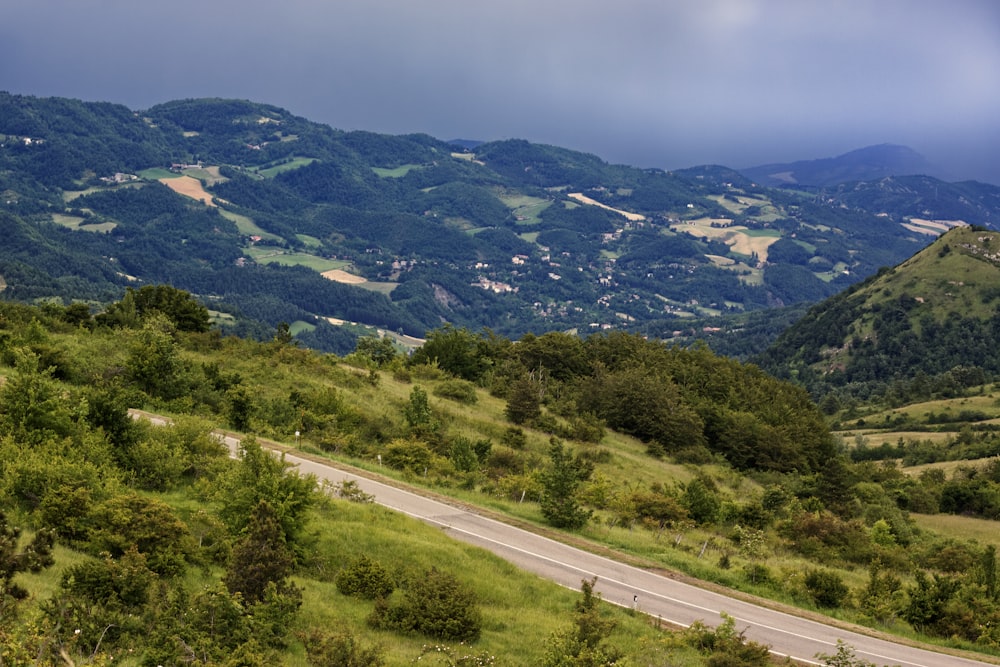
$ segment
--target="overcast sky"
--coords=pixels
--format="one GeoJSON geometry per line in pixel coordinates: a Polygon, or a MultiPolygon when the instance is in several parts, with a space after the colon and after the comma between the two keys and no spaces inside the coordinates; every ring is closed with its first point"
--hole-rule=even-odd
{"type": "Polygon", "coordinates": [[[738,168],[764,163],[833,156],[874,143],[907,144],[950,170],[951,176],[1000,182],[1000,2],[994,0],[303,0],[7,0],[0,15],[0,88],[15,93],[118,102],[137,110],[177,98],[235,97],[273,104],[333,127],[399,134],[423,131],[441,139],[525,139],[591,152],[611,162],[671,169],[715,162],[738,168]]]}

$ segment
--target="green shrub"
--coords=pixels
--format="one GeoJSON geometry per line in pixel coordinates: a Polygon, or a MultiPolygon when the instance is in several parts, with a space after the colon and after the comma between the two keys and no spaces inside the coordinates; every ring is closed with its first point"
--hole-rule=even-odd
{"type": "Polygon", "coordinates": [[[812,569],[807,573],[804,583],[809,594],[817,605],[822,607],[835,608],[840,606],[850,590],[836,572],[812,569]]]}
{"type": "Polygon", "coordinates": [[[402,600],[388,601],[384,599],[378,601],[369,621],[374,628],[419,633],[437,639],[457,641],[472,641],[478,638],[481,631],[482,619],[474,593],[451,575],[433,568],[422,576],[409,581],[402,600]]]}
{"type": "Polygon", "coordinates": [[[371,559],[366,555],[362,555],[349,566],[339,572],[336,578],[336,585],[339,592],[345,595],[370,599],[376,599],[388,597],[395,588],[395,583],[386,569],[379,563],[371,559]]]}
{"type": "Polygon", "coordinates": [[[452,400],[469,405],[475,404],[478,399],[475,386],[468,381],[457,379],[445,381],[437,385],[432,391],[435,396],[452,400]]]}

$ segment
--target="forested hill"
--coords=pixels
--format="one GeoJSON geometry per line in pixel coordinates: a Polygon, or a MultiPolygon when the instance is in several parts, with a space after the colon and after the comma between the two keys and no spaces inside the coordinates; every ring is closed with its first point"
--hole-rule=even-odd
{"type": "Polygon", "coordinates": [[[446,322],[476,330],[484,326],[516,338],[529,331],[626,329],[664,337],[687,333],[694,322],[778,306],[817,301],[915,253],[944,230],[961,223],[993,225],[1000,214],[1000,188],[976,183],[950,184],[927,178],[900,178],[821,189],[781,190],[762,187],[726,167],[710,166],[670,172],[608,164],[596,156],[519,140],[484,143],[471,150],[424,135],[395,136],[335,130],[266,104],[224,99],[182,100],[135,112],[121,105],[0,94],[0,277],[5,299],[82,299],[98,306],[120,298],[126,286],[168,283],[198,295],[229,331],[268,339],[281,322],[305,345],[342,352],[352,349],[358,333],[375,328],[419,337],[446,322]]]}
{"type": "Polygon", "coordinates": [[[758,361],[770,372],[795,379],[812,389],[817,396],[828,394],[866,398],[883,394],[897,403],[928,399],[932,392],[947,394],[981,384],[1000,371],[1000,359],[995,352],[1000,346],[1000,234],[977,226],[950,230],[924,250],[894,268],[882,270],[864,282],[811,308],[802,319],[788,329],[758,361]]]}

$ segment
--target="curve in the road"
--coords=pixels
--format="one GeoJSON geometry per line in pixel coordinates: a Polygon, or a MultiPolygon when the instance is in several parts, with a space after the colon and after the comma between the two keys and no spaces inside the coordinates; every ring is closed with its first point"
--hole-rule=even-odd
{"type": "MultiPolygon", "coordinates": [[[[350,471],[347,466],[319,461],[284,450],[285,459],[303,472],[332,483],[353,481],[379,504],[437,526],[453,537],[489,550],[517,566],[568,587],[578,589],[582,579],[597,577],[596,591],[607,601],[638,610],[672,624],[686,626],[699,620],[709,625],[715,625],[723,612],[735,619],[748,638],[771,647],[773,652],[809,664],[820,664],[813,659],[819,654],[834,654],[838,639],[852,645],[857,656],[881,666],[920,667],[972,667],[998,663],[901,644],[884,639],[842,629],[697,587],[661,574],[625,564],[486,517],[469,510],[350,471]]],[[[238,449],[239,439],[231,434],[219,434],[234,455],[238,449]]]]}

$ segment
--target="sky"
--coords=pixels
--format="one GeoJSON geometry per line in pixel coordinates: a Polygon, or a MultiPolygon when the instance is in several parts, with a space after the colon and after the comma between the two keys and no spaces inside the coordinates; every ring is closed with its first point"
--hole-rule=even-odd
{"type": "Polygon", "coordinates": [[[441,139],[489,140],[519,138],[594,153],[608,162],[671,169],[714,163],[734,167],[834,156],[872,144],[904,144],[924,154],[953,180],[971,178],[1000,184],[1000,3],[996,0],[305,0],[7,0],[0,19],[0,90],[21,94],[116,102],[137,110],[180,98],[225,97],[268,103],[340,129],[399,134],[423,132],[441,139]]]}

